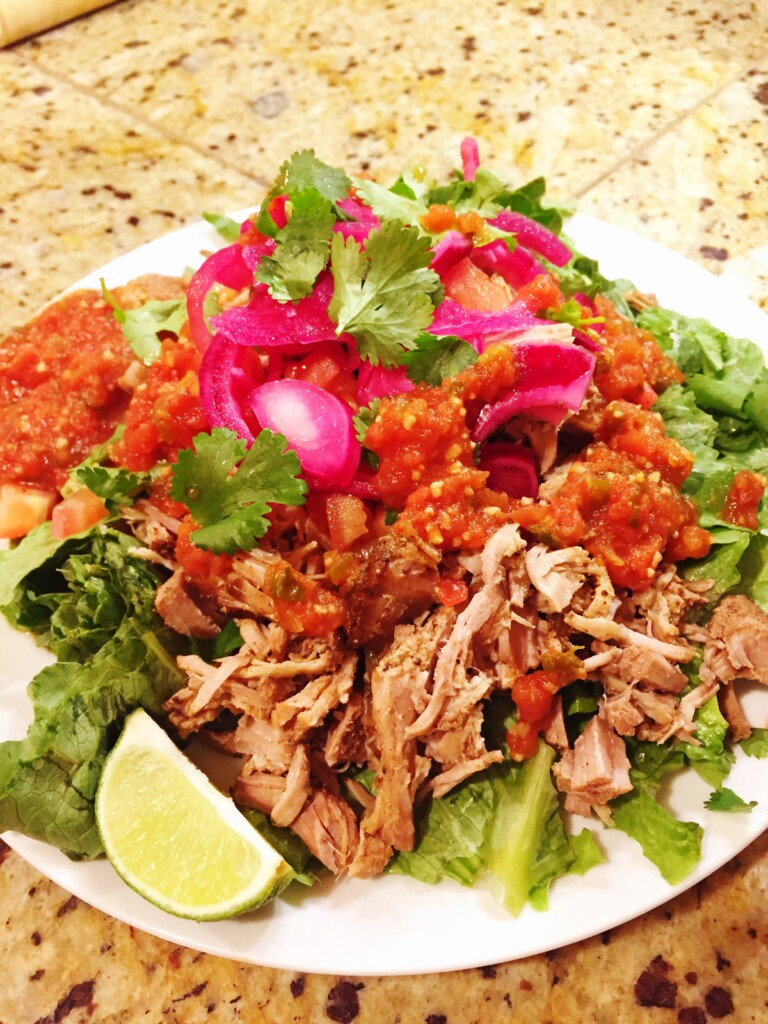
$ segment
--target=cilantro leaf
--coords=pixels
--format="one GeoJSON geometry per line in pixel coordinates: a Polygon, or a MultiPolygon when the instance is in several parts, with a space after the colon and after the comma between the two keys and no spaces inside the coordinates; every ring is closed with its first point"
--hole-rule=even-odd
{"type": "Polygon", "coordinates": [[[740,745],[742,749],[749,757],[762,758],[768,757],[768,729],[762,729],[753,729],[750,736],[741,741],[740,745]]]}
{"type": "Polygon", "coordinates": [[[458,178],[449,184],[431,189],[427,196],[427,204],[451,205],[458,213],[474,211],[485,217],[492,217],[502,208],[497,199],[505,190],[505,182],[487,168],[481,166],[477,170],[474,181],[458,178]]]}
{"type": "Polygon", "coordinates": [[[276,235],[277,245],[273,255],[261,258],[256,276],[257,280],[268,285],[271,295],[279,301],[296,301],[310,294],[316,279],[327,263],[331,236],[336,218],[331,201],[323,196],[313,187],[292,194],[293,212],[285,227],[279,230],[276,235]]]}
{"type": "Polygon", "coordinates": [[[361,407],[358,412],[353,418],[353,424],[356,433],[356,437],[360,444],[364,444],[368,430],[378,415],[381,402],[380,398],[374,398],[368,406],[361,407]]]}
{"type": "Polygon", "coordinates": [[[134,473],[120,467],[107,467],[90,464],[85,464],[75,468],[70,474],[69,480],[76,486],[87,487],[104,501],[110,511],[116,511],[119,507],[132,504],[134,495],[149,485],[151,478],[150,473],[134,473]]]}
{"type": "Polygon", "coordinates": [[[210,434],[200,433],[193,440],[194,448],[181,451],[174,468],[170,495],[188,506],[194,520],[201,528],[191,535],[196,545],[214,552],[231,554],[238,550],[250,550],[269,527],[267,515],[271,504],[302,504],[307,490],[306,483],[298,476],[301,467],[296,453],[286,449],[286,438],[267,429],[260,431],[249,450],[245,441],[229,429],[215,428],[210,434]]]}
{"type": "Polygon", "coordinates": [[[420,224],[420,218],[428,212],[428,207],[421,197],[417,196],[411,186],[399,182],[391,190],[370,180],[353,176],[352,181],[359,196],[373,211],[377,216],[384,220],[399,220],[406,224],[414,226],[423,234],[424,230],[420,224]]]}
{"type": "Polygon", "coordinates": [[[237,241],[240,235],[240,225],[230,217],[223,215],[210,212],[203,212],[202,216],[205,221],[212,225],[222,238],[229,242],[233,242],[237,241]]]}
{"type": "Polygon", "coordinates": [[[403,351],[414,348],[416,336],[431,322],[434,311],[434,297],[439,293],[440,282],[436,273],[428,268],[432,255],[429,249],[429,239],[420,236],[417,228],[405,226],[397,221],[385,221],[379,230],[370,234],[362,250],[353,238],[345,240],[336,233],[331,244],[331,268],[334,280],[334,293],[329,308],[329,315],[337,324],[337,334],[348,332],[357,340],[359,353],[374,365],[394,366],[400,363],[403,351]]]}
{"type": "Polygon", "coordinates": [[[568,324],[576,329],[587,329],[593,325],[604,323],[605,317],[586,315],[583,307],[575,298],[570,298],[558,308],[550,307],[536,314],[543,319],[555,322],[568,324]]]}
{"type": "Polygon", "coordinates": [[[281,166],[278,174],[272,186],[264,198],[257,219],[257,226],[260,231],[274,238],[277,229],[269,213],[269,204],[275,197],[286,194],[292,199],[299,192],[312,189],[334,204],[348,195],[351,184],[350,179],[343,170],[328,165],[318,159],[312,149],[294,152],[281,166]]]}
{"type": "Polygon", "coordinates": [[[415,340],[415,349],[403,354],[400,361],[405,365],[408,378],[415,383],[425,383],[431,386],[438,386],[447,377],[454,376],[477,361],[478,355],[475,348],[462,339],[449,335],[439,337],[423,331],[415,340]]]}
{"type": "Polygon", "coordinates": [[[758,803],[755,801],[746,802],[729,788],[724,787],[713,792],[705,802],[704,806],[709,810],[735,812],[749,812],[758,803]]]}
{"type": "Polygon", "coordinates": [[[140,306],[126,310],[122,309],[106,286],[102,278],[101,283],[103,297],[113,308],[115,320],[121,325],[123,333],[137,357],[147,365],[151,365],[160,355],[162,344],[159,334],[166,332],[178,335],[187,318],[186,298],[166,300],[149,300],[140,306]]]}

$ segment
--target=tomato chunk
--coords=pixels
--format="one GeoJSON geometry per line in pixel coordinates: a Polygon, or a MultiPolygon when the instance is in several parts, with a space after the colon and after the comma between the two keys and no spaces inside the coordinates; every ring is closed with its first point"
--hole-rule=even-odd
{"type": "Polygon", "coordinates": [[[362,499],[346,494],[333,494],[326,497],[326,512],[330,538],[333,547],[340,551],[348,550],[357,540],[368,532],[368,518],[366,508],[362,499]]]}
{"type": "Polygon", "coordinates": [[[102,499],[88,488],[80,488],[54,507],[51,517],[53,538],[62,540],[89,528],[107,516],[108,511],[102,499]]]}
{"type": "Polygon", "coordinates": [[[56,497],[55,492],[31,488],[26,488],[13,484],[0,485],[0,539],[14,539],[22,537],[49,518],[56,497]]]}

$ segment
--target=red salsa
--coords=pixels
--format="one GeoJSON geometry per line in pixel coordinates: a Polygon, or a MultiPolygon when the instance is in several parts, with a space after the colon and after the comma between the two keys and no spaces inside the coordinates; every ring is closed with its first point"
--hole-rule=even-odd
{"type": "Polygon", "coordinates": [[[110,438],[127,405],[130,392],[123,379],[134,358],[111,309],[97,292],[79,291],[60,299],[4,341],[0,366],[0,483],[17,482],[54,490],[64,483],[69,469],[83,461],[93,447],[110,438]]]}

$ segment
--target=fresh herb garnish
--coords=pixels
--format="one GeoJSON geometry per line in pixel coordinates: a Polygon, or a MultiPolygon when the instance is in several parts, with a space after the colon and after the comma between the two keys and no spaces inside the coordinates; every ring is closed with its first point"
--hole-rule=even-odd
{"type": "Polygon", "coordinates": [[[275,236],[277,245],[272,256],[262,256],[255,279],[269,286],[270,294],[279,301],[296,301],[310,294],[317,278],[327,263],[331,238],[336,217],[331,201],[323,196],[313,187],[292,194],[291,203],[291,214],[284,228],[280,229],[275,236]]]}
{"type": "Polygon", "coordinates": [[[137,307],[128,310],[122,309],[101,278],[101,286],[103,297],[113,309],[115,319],[121,326],[124,335],[135,354],[145,365],[151,365],[159,357],[162,347],[161,333],[169,333],[178,336],[187,318],[186,298],[166,300],[150,300],[137,307]]]}
{"type": "Polygon", "coordinates": [[[407,227],[397,221],[385,221],[378,231],[371,232],[362,249],[352,237],[345,241],[338,233],[331,242],[331,265],[334,281],[334,293],[329,308],[331,319],[338,324],[337,334],[349,333],[357,340],[359,354],[375,365],[390,367],[400,363],[403,351],[414,348],[416,337],[431,321],[440,287],[439,276],[428,267],[432,257],[429,247],[429,239],[421,237],[416,227],[407,227]]]}
{"type": "Polygon", "coordinates": [[[423,331],[415,340],[414,349],[401,355],[401,362],[405,365],[408,378],[415,383],[424,383],[431,386],[438,386],[447,377],[454,376],[476,362],[478,357],[477,351],[469,343],[455,336],[436,336],[423,331]]]}
{"type": "Polygon", "coordinates": [[[250,447],[231,430],[216,427],[210,434],[200,433],[193,440],[194,448],[181,451],[174,467],[170,495],[188,506],[194,520],[201,528],[191,535],[196,546],[215,552],[232,554],[238,550],[250,550],[269,527],[267,516],[271,504],[303,504],[308,485],[299,477],[300,465],[295,452],[286,449],[286,438],[267,429],[260,432],[250,447]]]}

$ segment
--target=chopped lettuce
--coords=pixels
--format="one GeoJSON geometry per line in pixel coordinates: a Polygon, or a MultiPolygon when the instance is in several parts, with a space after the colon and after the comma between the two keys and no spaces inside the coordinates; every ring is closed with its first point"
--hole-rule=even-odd
{"type": "Polygon", "coordinates": [[[637,788],[612,803],[614,825],[639,843],[645,856],[657,866],[664,879],[672,885],[676,885],[689,875],[700,859],[703,830],[697,823],[680,821],[671,815],[646,788],[637,788]]]}
{"type": "Polygon", "coordinates": [[[94,857],[102,851],[94,819],[93,803],[102,765],[127,713],[138,705],[158,715],[163,702],[183,681],[173,657],[179,638],[166,629],[153,609],[157,581],[150,567],[130,554],[133,540],[107,526],[92,532],[87,549],[61,560],[62,546],[53,552],[54,564],[38,566],[38,574],[15,599],[27,627],[37,628],[45,642],[59,654],[59,662],[40,671],[28,687],[35,717],[25,739],[0,743],[0,831],[13,828],[57,846],[73,857],[94,857]],[[58,583],[54,589],[44,590],[44,580],[58,583]]]}
{"type": "Polygon", "coordinates": [[[430,803],[416,818],[417,837],[413,852],[398,853],[387,870],[433,883],[447,877],[469,886],[486,870],[490,873],[492,887],[499,901],[512,913],[518,915],[528,901],[537,909],[546,909],[550,882],[567,873],[583,873],[604,858],[590,831],[586,830],[574,837],[566,832],[551,774],[554,750],[541,741],[536,756],[519,764],[508,759],[470,778],[443,797],[430,803]]]}

